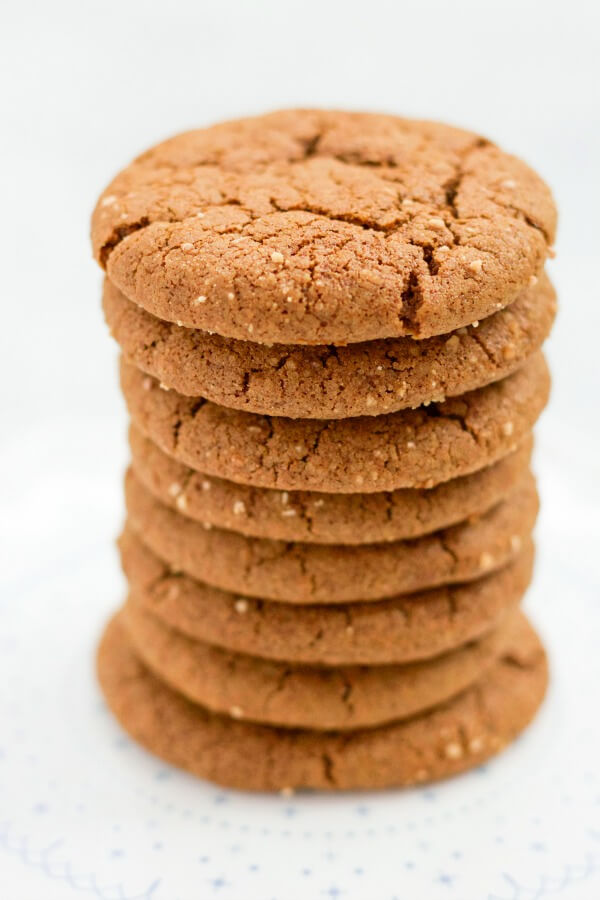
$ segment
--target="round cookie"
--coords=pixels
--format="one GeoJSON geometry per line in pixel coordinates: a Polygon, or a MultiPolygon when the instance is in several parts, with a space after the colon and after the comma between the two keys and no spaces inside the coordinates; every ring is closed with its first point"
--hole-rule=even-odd
{"type": "Polygon", "coordinates": [[[413,540],[354,546],[293,543],[248,537],[220,529],[208,529],[161,504],[141,485],[130,470],[125,481],[125,497],[129,524],[150,548],[173,568],[221,589],[261,598],[293,603],[335,603],[360,600],[373,600],[442,585],[470,580],[499,568],[515,556],[531,533],[539,509],[534,480],[530,473],[508,498],[483,516],[413,540]]]}
{"type": "Polygon", "coordinates": [[[267,346],[182,327],[156,318],[126,299],[111,282],[105,280],[103,300],[105,315],[111,331],[128,360],[169,387],[187,396],[201,396],[225,406],[256,413],[297,418],[339,418],[386,413],[461,394],[498,380],[513,372],[540,347],[550,330],[556,309],[554,290],[544,274],[539,283],[525,290],[510,307],[453,334],[419,341],[403,338],[369,342],[339,347],[328,346],[306,347],[287,345],[267,346]]]}
{"type": "Polygon", "coordinates": [[[396,490],[400,488],[427,487],[471,473],[497,461],[516,448],[528,434],[548,399],[549,375],[543,356],[538,352],[515,373],[498,382],[441,403],[380,416],[324,421],[263,416],[229,409],[199,398],[186,398],[172,390],[162,390],[156,380],[122,360],[121,385],[133,423],[169,455],[197,471],[236,482],[271,488],[339,493],[366,493],[396,490]]]}
{"type": "Polygon", "coordinates": [[[381,788],[436,780],[476,766],[508,744],[530,721],[544,698],[548,677],[545,654],[537,636],[525,621],[512,646],[472,687],[433,710],[402,721],[383,726],[349,732],[324,732],[284,729],[238,721],[208,711],[177,694],[149,672],[133,652],[121,620],[117,617],[107,626],[98,651],[98,677],[108,705],[127,732],[144,747],[170,763],[225,786],[249,790],[279,790],[305,788],[330,790],[381,788]]]}
{"type": "Polygon", "coordinates": [[[258,657],[301,663],[329,665],[371,665],[408,662],[439,655],[480,637],[497,626],[506,614],[518,605],[531,579],[534,547],[529,539],[515,560],[493,574],[462,585],[447,585],[427,591],[373,602],[320,605],[295,605],[236,596],[172,571],[127,526],[119,540],[122,567],[129,582],[130,602],[160,618],[166,625],[194,639],[258,657]]]}
{"type": "Polygon", "coordinates": [[[428,661],[402,665],[333,668],[309,667],[287,662],[276,662],[227,651],[191,639],[166,627],[160,620],[134,604],[125,604],[123,620],[135,653],[154,674],[174,690],[209,710],[240,719],[285,727],[295,727],[322,730],[343,730],[375,726],[410,716],[436,705],[461,692],[483,674],[513,641],[517,624],[511,619],[523,615],[519,612],[480,640],[428,661]]]}
{"type": "Polygon", "coordinates": [[[93,253],[123,294],[160,318],[239,339],[300,344],[342,343],[406,335],[422,338],[447,332],[481,319],[511,303],[543,265],[555,232],[555,209],[549,189],[529,167],[477,135],[442,125],[371,114],[312,110],[291,110],[222,124],[176,136],[144,153],[112,181],[100,198],[92,219],[93,253]]]}
{"type": "Polygon", "coordinates": [[[531,435],[527,436],[521,446],[496,463],[470,475],[443,483],[431,489],[402,489],[392,492],[364,494],[327,494],[295,491],[289,492],[242,485],[199,473],[169,457],[132,425],[129,434],[133,471],[138,480],[161,502],[204,525],[226,529],[250,536],[321,544],[340,543],[352,545],[415,538],[485,512],[514,490],[528,468],[532,445],[531,435]]]}

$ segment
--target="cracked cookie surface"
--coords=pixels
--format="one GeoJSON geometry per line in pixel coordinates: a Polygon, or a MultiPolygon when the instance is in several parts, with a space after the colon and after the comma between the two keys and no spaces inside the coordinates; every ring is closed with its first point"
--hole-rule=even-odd
{"type": "Polygon", "coordinates": [[[520,447],[496,463],[470,475],[449,481],[430,489],[402,489],[391,492],[364,494],[329,494],[295,491],[289,492],[242,485],[198,473],[170,457],[132,425],[129,434],[133,471],[140,482],[161,502],[204,525],[238,532],[247,536],[322,544],[360,544],[414,538],[457,523],[471,516],[484,513],[510,493],[528,468],[533,439],[528,435],[520,447]]]}
{"type": "Polygon", "coordinates": [[[225,123],[173,137],[141,155],[112,181],[99,200],[91,220],[94,255],[126,296],[160,318],[231,337],[271,343],[345,343],[405,335],[423,337],[445,333],[485,317],[510,303],[541,269],[554,237],[556,212],[549,189],[530,168],[480,136],[443,125],[379,115],[316,110],[293,110],[225,123]]]}
{"type": "Polygon", "coordinates": [[[529,723],[543,699],[548,679],[546,658],[538,637],[527,622],[503,655],[472,687],[428,712],[388,725],[346,732],[287,729],[238,721],[209,711],[183,698],[150,673],[135,655],[119,617],[109,623],[98,650],[98,675],[107,703],[126,731],[147,749],[171,763],[197,775],[226,786],[250,790],[276,790],[306,788],[333,790],[398,786],[439,779],[476,766],[501,749],[529,723]]]}
{"type": "Polygon", "coordinates": [[[338,493],[367,493],[409,488],[430,488],[442,482],[471,473],[492,464],[517,448],[528,434],[547,401],[550,384],[548,370],[542,354],[537,353],[515,373],[498,382],[444,402],[380,416],[325,421],[263,416],[223,407],[201,398],[187,398],[171,390],[163,390],[157,381],[122,359],[121,364],[121,385],[133,423],[169,455],[197,471],[239,483],[270,488],[338,493]]]}
{"type": "Polygon", "coordinates": [[[531,533],[538,510],[538,500],[533,477],[528,472],[509,497],[484,515],[413,540],[351,546],[323,545],[252,538],[222,529],[206,529],[203,525],[183,516],[156,500],[129,471],[125,480],[125,497],[129,524],[149,548],[173,568],[221,589],[251,596],[293,603],[334,603],[361,600],[367,601],[442,585],[470,580],[498,569],[516,556],[531,533]]]}
{"type": "Polygon", "coordinates": [[[165,626],[159,619],[135,604],[128,603],[120,613],[134,650],[143,663],[160,679],[182,695],[212,711],[240,719],[285,727],[313,728],[321,730],[369,727],[408,717],[438,704],[461,692],[483,674],[512,642],[522,613],[516,613],[482,638],[455,650],[424,662],[402,665],[329,667],[300,665],[288,662],[276,662],[228,651],[193,640],[165,626]]]}
{"type": "Polygon", "coordinates": [[[461,394],[494,382],[518,369],[541,345],[550,331],[556,308],[555,292],[544,274],[537,285],[526,289],[508,308],[453,334],[419,341],[403,338],[351,344],[345,347],[274,345],[269,347],[253,342],[228,339],[157,319],[127,299],[106,279],[102,303],[110,330],[128,360],[169,387],[187,396],[199,395],[221,405],[256,413],[297,418],[339,418],[386,413],[461,394]]]}
{"type": "Polygon", "coordinates": [[[176,574],[127,527],[119,540],[122,567],[129,583],[130,602],[152,613],[170,627],[193,638],[228,649],[264,658],[327,665],[404,663],[441,654],[480,637],[499,624],[504,615],[518,605],[531,577],[534,547],[529,539],[515,560],[496,572],[465,584],[449,585],[423,592],[372,602],[320,605],[297,605],[243,597],[214,588],[181,573],[176,574]]]}

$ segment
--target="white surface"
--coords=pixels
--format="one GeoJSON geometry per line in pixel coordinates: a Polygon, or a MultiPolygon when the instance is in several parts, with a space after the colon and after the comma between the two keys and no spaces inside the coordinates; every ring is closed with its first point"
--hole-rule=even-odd
{"type": "Polygon", "coordinates": [[[597,350],[600,321],[597,269],[600,137],[597,4],[587,3],[329,3],[241,2],[152,4],[139,2],[4,4],[1,11],[2,121],[3,164],[0,168],[3,326],[0,383],[2,392],[0,670],[0,894],[12,900],[68,900],[72,897],[161,900],[304,900],[323,897],[364,900],[533,900],[559,895],[567,900],[593,900],[600,896],[600,811],[597,641],[600,627],[598,408],[597,350]],[[548,701],[537,723],[517,745],[481,772],[426,790],[364,796],[281,798],[247,797],[217,790],[162,766],[125,739],[102,705],[92,673],[92,650],[101,624],[124,589],[111,542],[119,527],[122,507],[119,474],[125,463],[125,416],[116,385],[115,351],[106,334],[99,308],[99,275],[89,257],[88,218],[96,195],[112,174],[134,154],[166,134],[222,117],[293,104],[380,109],[450,121],[480,130],[531,161],[554,187],[563,217],[557,259],[550,267],[561,297],[561,313],[548,351],[556,380],[553,401],[539,428],[538,461],[544,505],[538,535],[541,547],[536,582],[527,602],[551,650],[554,677],[548,701]]]}

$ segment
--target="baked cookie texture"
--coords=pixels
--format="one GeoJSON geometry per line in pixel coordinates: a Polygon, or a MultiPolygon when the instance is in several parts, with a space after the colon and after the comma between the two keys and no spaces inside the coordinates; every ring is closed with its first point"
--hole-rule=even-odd
{"type": "Polygon", "coordinates": [[[318,665],[370,665],[412,662],[441,654],[477,639],[499,625],[504,616],[518,605],[532,577],[533,547],[529,539],[514,560],[495,572],[464,584],[446,585],[427,591],[397,596],[375,602],[361,602],[330,604],[296,604],[268,601],[225,592],[178,572],[174,573],[168,565],[149,549],[131,529],[126,527],[119,541],[121,560],[130,588],[129,602],[149,611],[171,628],[200,641],[257,657],[318,665]]]}
{"type": "Polygon", "coordinates": [[[539,282],[523,291],[511,306],[451,334],[419,341],[404,338],[366,342],[340,347],[332,346],[302,347],[291,345],[265,345],[225,338],[158,319],[126,299],[110,281],[105,281],[103,297],[104,314],[111,331],[129,361],[164,384],[187,396],[201,396],[223,406],[274,416],[328,419],[381,414],[438,401],[479,388],[516,371],[541,345],[550,331],[556,309],[555,293],[546,275],[541,274],[539,282]]]}
{"type": "Polygon", "coordinates": [[[166,627],[160,620],[135,605],[127,604],[123,612],[123,620],[133,649],[147,667],[176,691],[207,709],[237,718],[285,727],[343,730],[380,725],[421,712],[461,692],[478,678],[510,647],[520,623],[508,620],[479,640],[428,661],[397,665],[331,668],[272,661],[223,650],[194,640],[166,627]]]}
{"type": "Polygon", "coordinates": [[[455,774],[480,764],[507,744],[531,721],[543,698],[548,678],[545,654],[537,636],[525,620],[513,643],[473,686],[430,711],[383,726],[346,732],[279,728],[246,722],[211,712],[181,696],[152,674],[134,653],[120,617],[111,620],[101,642],[98,655],[98,674],[107,702],[122,726],[141,744],[170,763],[225,786],[246,790],[281,790],[305,788],[328,790],[381,788],[427,782],[455,774]]]}
{"type": "Polygon", "coordinates": [[[291,492],[241,485],[198,472],[170,457],[132,425],[129,434],[133,471],[136,477],[156,499],[209,528],[216,527],[255,537],[323,544],[360,544],[414,538],[486,512],[513,491],[528,469],[533,439],[528,435],[519,447],[496,463],[470,475],[448,481],[429,489],[407,489],[367,494],[341,494],[295,491],[291,492]]]}
{"type": "Polygon", "coordinates": [[[530,168],[480,136],[447,126],[380,115],[311,110],[292,110],[222,124],[176,136],[141,155],[111,182],[100,198],[92,219],[92,239],[95,256],[121,292],[159,318],[239,339],[300,344],[345,343],[408,335],[421,338],[448,332],[482,318],[511,303],[541,269],[554,238],[556,213],[549,189],[530,168]]]}
{"type": "Polygon", "coordinates": [[[200,398],[188,398],[170,390],[163,390],[157,381],[123,360],[121,364],[121,386],[133,423],[167,454],[198,471],[227,480],[266,488],[343,493],[392,491],[402,488],[428,488],[488,466],[515,450],[529,432],[547,402],[550,382],[547,366],[540,352],[536,354],[517,372],[500,381],[464,395],[424,407],[380,416],[324,421],[262,416],[225,408],[200,398]]]}
{"type": "Polygon", "coordinates": [[[377,600],[387,596],[470,580],[498,568],[516,556],[531,533],[538,511],[538,499],[534,481],[529,473],[506,500],[483,515],[438,532],[412,540],[353,546],[306,544],[254,538],[219,529],[208,529],[170,509],[153,498],[129,472],[126,478],[125,495],[129,525],[153,551],[174,569],[225,590],[262,598],[294,603],[332,603],[359,600],[377,600]]]}
{"type": "Polygon", "coordinates": [[[557,297],[543,267],[555,241],[556,213],[548,187],[527,165],[476,134],[437,124],[383,115],[316,110],[291,110],[229,122],[176,136],[142,154],[114,178],[99,200],[92,218],[93,252],[104,271],[103,306],[108,327],[121,349],[120,382],[130,416],[131,466],[124,479],[127,520],[118,544],[129,596],[105,630],[98,652],[98,675],[106,700],[123,727],[152,753],[203,778],[243,790],[368,789],[424,783],[469,769],[496,753],[528,724],[542,701],[548,680],[545,653],[519,606],[532,576],[538,497],[530,466],[534,426],[547,401],[551,379],[541,349],[554,321],[557,297]]]}

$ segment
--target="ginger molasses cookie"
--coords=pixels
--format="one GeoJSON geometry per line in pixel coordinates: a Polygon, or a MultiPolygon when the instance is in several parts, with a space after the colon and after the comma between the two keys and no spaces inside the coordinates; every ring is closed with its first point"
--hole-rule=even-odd
{"type": "Polygon", "coordinates": [[[94,254],[113,282],[129,298],[159,318],[240,339],[297,344],[345,343],[408,335],[423,338],[452,331],[509,305],[540,271],[555,235],[555,209],[549,189],[529,167],[478,135],[442,125],[381,115],[311,110],[291,110],[226,123],[179,135],[147,151],[116,177],[100,197],[91,223],[94,254]]]}
{"type": "Polygon", "coordinates": [[[435,656],[478,638],[497,626],[508,612],[517,606],[530,582],[533,558],[532,542],[528,540],[516,559],[494,573],[464,584],[446,585],[427,591],[371,602],[319,605],[298,605],[254,599],[223,591],[179,573],[174,573],[127,526],[119,541],[122,565],[129,583],[130,602],[160,618],[166,625],[195,639],[253,656],[311,664],[336,665],[402,663],[435,656]]]}
{"type": "Polygon", "coordinates": [[[276,790],[306,788],[334,790],[399,786],[438,779],[472,768],[503,748],[529,723],[543,700],[548,677],[544,651],[537,636],[525,620],[513,643],[476,683],[456,697],[424,713],[392,724],[347,732],[324,732],[273,727],[240,721],[214,713],[182,697],[150,673],[134,653],[121,619],[115,616],[106,629],[98,651],[98,675],[107,703],[125,730],[144,747],[169,762],[200,776],[230,787],[251,790],[276,790]]]}
{"type": "Polygon", "coordinates": [[[188,396],[199,395],[224,406],[271,415],[324,419],[387,413],[471,391],[512,373],[540,347],[550,330],[556,309],[554,292],[547,277],[542,275],[539,283],[525,290],[510,307],[453,334],[419,341],[407,338],[365,342],[344,347],[320,346],[265,345],[226,338],[160,320],[128,300],[106,279],[103,302],[107,323],[128,360],[166,386],[188,396]]]}
{"type": "Polygon", "coordinates": [[[531,533],[538,510],[538,500],[533,477],[529,472],[509,497],[482,516],[414,540],[352,546],[323,545],[252,538],[220,529],[206,529],[203,525],[183,516],[156,500],[129,471],[125,484],[128,522],[149,548],[173,568],[221,589],[257,597],[293,603],[334,603],[361,600],[373,600],[441,585],[471,580],[496,569],[515,557],[531,533]]]}
{"type": "Polygon", "coordinates": [[[417,537],[485,512],[513,491],[528,469],[533,439],[529,435],[516,450],[494,464],[469,475],[446,482],[430,489],[401,489],[397,491],[365,494],[328,494],[296,491],[290,492],[243,485],[199,473],[169,457],[132,425],[129,434],[133,470],[136,477],[158,500],[208,527],[222,528],[251,536],[312,543],[364,544],[417,537]]]}
{"type": "Polygon", "coordinates": [[[288,662],[277,662],[228,651],[194,640],[165,626],[159,619],[135,604],[125,604],[123,620],[135,653],[154,674],[174,690],[206,708],[239,719],[286,727],[345,730],[379,725],[413,715],[455,696],[479,678],[513,642],[521,613],[517,612],[485,636],[458,649],[426,661],[402,665],[330,667],[300,665],[288,662]]]}
{"type": "Polygon", "coordinates": [[[222,407],[202,398],[187,398],[171,390],[163,390],[155,379],[122,360],[121,385],[134,424],[172,457],[198,471],[235,482],[285,490],[320,491],[336,493],[364,493],[430,486],[471,473],[499,460],[515,449],[529,432],[548,399],[549,375],[543,356],[538,352],[513,375],[479,389],[441,403],[379,416],[323,421],[263,416],[222,407]]]}

